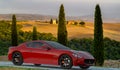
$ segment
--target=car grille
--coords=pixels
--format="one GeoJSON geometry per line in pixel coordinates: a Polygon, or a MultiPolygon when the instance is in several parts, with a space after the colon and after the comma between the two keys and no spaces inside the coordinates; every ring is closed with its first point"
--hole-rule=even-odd
{"type": "Polygon", "coordinates": [[[91,59],[86,59],[83,61],[87,64],[93,64],[95,60],[91,59]]]}

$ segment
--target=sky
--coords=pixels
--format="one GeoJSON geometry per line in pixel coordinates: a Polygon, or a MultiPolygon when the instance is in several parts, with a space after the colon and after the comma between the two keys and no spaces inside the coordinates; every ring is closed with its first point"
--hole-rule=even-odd
{"type": "Polygon", "coordinates": [[[53,15],[58,16],[59,10],[60,5],[63,4],[64,4],[64,5],[66,16],[86,16],[93,15],[94,13],[96,3],[97,4],[99,4],[101,8],[102,14],[107,17],[116,18],[120,18],[120,0],[0,0],[0,14],[17,14],[15,13],[20,14],[38,14],[49,15],[53,15]]]}

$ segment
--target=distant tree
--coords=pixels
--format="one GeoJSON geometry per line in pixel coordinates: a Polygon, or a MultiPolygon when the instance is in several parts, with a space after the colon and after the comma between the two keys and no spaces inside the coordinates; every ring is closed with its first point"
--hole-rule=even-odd
{"type": "Polygon", "coordinates": [[[16,16],[14,14],[12,17],[12,22],[11,33],[12,31],[11,36],[12,42],[12,46],[17,46],[18,44],[18,37],[16,24],[16,16]]]}
{"type": "Polygon", "coordinates": [[[85,22],[83,21],[82,20],[79,24],[83,26],[85,25],[85,22]]]}
{"type": "Polygon", "coordinates": [[[33,29],[32,40],[37,40],[38,39],[37,36],[37,29],[34,25],[33,29]]]}
{"type": "Polygon", "coordinates": [[[99,5],[97,4],[95,9],[95,13],[94,24],[94,54],[96,61],[95,65],[96,64],[98,66],[102,66],[104,62],[104,49],[103,36],[103,29],[102,24],[103,24],[101,15],[101,11],[99,5]]]}
{"type": "Polygon", "coordinates": [[[53,20],[51,18],[50,23],[51,24],[53,24],[53,20]]]}
{"type": "Polygon", "coordinates": [[[78,25],[78,22],[74,22],[74,25],[78,25]]]}
{"type": "Polygon", "coordinates": [[[63,4],[61,4],[59,12],[59,18],[58,31],[58,35],[57,36],[58,42],[64,45],[67,45],[67,32],[65,18],[64,8],[63,4]]]}

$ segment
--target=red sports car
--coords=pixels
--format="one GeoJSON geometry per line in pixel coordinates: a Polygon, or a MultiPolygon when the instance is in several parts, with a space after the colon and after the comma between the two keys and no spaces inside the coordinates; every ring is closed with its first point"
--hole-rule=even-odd
{"type": "Polygon", "coordinates": [[[9,48],[8,57],[9,60],[13,62],[13,64],[18,65],[22,65],[24,63],[32,63],[37,66],[41,65],[42,64],[46,64],[59,65],[63,68],[65,69],[69,69],[73,66],[80,66],[80,67],[85,69],[91,67],[89,66],[93,65],[95,60],[93,56],[87,52],[81,51],[76,51],[69,48],[63,45],[56,42],[51,41],[47,41],[39,40],[38,41],[34,41],[28,42],[23,43],[18,46],[14,46],[9,48]]]}

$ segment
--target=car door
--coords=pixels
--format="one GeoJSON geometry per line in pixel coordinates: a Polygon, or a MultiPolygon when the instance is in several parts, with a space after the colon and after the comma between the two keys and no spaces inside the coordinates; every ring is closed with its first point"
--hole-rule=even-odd
{"type": "Polygon", "coordinates": [[[26,43],[26,47],[24,53],[24,62],[29,63],[37,63],[41,60],[38,61],[38,57],[41,56],[38,54],[42,52],[39,50],[42,50],[37,48],[43,47],[42,46],[43,44],[39,42],[33,41],[32,42],[28,42],[26,43]]]}
{"type": "Polygon", "coordinates": [[[38,45],[34,48],[34,51],[32,51],[32,55],[33,53],[35,60],[33,61],[37,64],[58,64],[54,61],[57,61],[57,57],[54,56],[56,56],[54,50],[44,42],[42,42],[38,41],[40,42],[35,42],[34,45],[38,45]]]}
{"type": "Polygon", "coordinates": [[[41,50],[42,52],[40,53],[38,53],[42,56],[38,58],[43,60],[40,62],[43,64],[50,64],[57,65],[58,63],[57,64],[58,60],[57,61],[58,57],[58,56],[55,50],[47,44],[45,42],[44,45],[40,48],[42,48],[41,50]]]}

